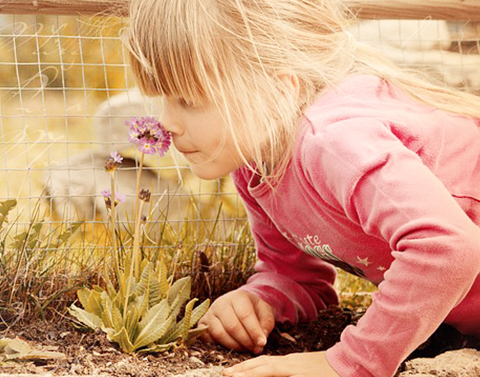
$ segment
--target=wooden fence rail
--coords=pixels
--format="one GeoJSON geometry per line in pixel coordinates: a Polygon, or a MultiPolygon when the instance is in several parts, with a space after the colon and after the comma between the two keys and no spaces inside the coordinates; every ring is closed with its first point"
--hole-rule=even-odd
{"type": "MultiPolygon", "coordinates": [[[[447,20],[480,21],[480,0],[345,0],[348,6],[357,13],[360,18],[365,19],[423,19],[427,18],[447,20]]],[[[9,14],[45,14],[68,15],[83,14],[88,15],[103,14],[108,15],[113,14],[126,15],[128,0],[0,0],[0,13],[9,14]]]]}

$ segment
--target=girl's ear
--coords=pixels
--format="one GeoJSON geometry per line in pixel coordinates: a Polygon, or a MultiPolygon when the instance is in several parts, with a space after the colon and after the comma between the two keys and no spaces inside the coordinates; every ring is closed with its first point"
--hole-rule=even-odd
{"type": "Polygon", "coordinates": [[[296,101],[299,97],[300,88],[299,79],[297,74],[290,70],[279,70],[275,75],[280,81],[283,87],[282,92],[291,95],[296,101]]]}

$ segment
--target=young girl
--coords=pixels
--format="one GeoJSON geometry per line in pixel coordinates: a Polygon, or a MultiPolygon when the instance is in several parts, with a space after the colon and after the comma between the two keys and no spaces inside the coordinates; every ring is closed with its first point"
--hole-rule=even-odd
{"type": "Polygon", "coordinates": [[[353,20],[337,0],[131,0],[131,23],[125,35],[133,71],[143,93],[163,100],[163,124],[171,133],[175,147],[186,156],[196,176],[211,180],[231,173],[246,207],[258,253],[257,272],[246,285],[218,299],[200,323],[210,326],[204,338],[234,349],[261,353],[275,322],[313,321],[319,311],[338,301],[332,285],[335,265],[379,285],[372,304],[356,326],[346,327],[338,344],[325,352],[303,353],[280,357],[259,357],[226,369],[225,375],[240,377],[298,376],[385,377],[394,375],[400,363],[444,322],[467,334],[480,335],[480,102],[477,97],[430,84],[398,69],[369,48],[356,42],[345,29],[353,20]]]}

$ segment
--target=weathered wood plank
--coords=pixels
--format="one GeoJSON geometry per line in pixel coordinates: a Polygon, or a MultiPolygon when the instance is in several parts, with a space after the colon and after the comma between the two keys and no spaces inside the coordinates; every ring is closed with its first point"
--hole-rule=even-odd
{"type": "MultiPolygon", "coordinates": [[[[463,20],[480,21],[480,0],[346,0],[347,5],[363,19],[423,19],[427,18],[449,20],[463,20]]],[[[120,15],[126,15],[128,0],[0,0],[0,13],[9,14],[41,14],[74,15],[78,14],[93,15],[98,14],[109,15],[113,14],[120,15]]]]}

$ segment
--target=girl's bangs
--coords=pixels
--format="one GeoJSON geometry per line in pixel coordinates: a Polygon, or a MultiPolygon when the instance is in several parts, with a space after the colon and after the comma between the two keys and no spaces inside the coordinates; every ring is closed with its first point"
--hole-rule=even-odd
{"type": "MultiPolygon", "coordinates": [[[[208,81],[208,70],[210,49],[202,44],[202,39],[191,39],[191,35],[199,35],[198,30],[186,30],[186,28],[196,28],[195,23],[189,24],[185,22],[180,25],[170,12],[159,12],[165,16],[161,19],[146,16],[155,10],[151,8],[140,12],[136,9],[132,13],[132,20],[125,36],[124,41],[129,51],[131,69],[142,92],[150,96],[172,96],[195,102],[209,97],[207,93],[211,93],[212,83],[208,81]]],[[[153,8],[160,7],[163,2],[157,0],[149,4],[153,8]]]]}
{"type": "Polygon", "coordinates": [[[201,63],[190,58],[189,51],[180,51],[179,47],[165,44],[161,42],[161,37],[156,40],[150,35],[152,45],[148,48],[144,48],[139,51],[132,51],[130,43],[130,59],[131,69],[142,92],[150,96],[172,96],[195,102],[207,97],[207,92],[206,88],[210,85],[198,73],[206,70],[201,63]]]}

